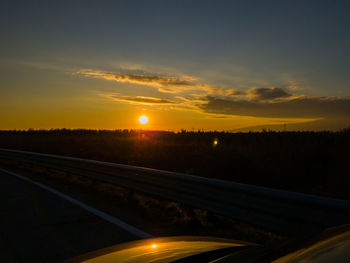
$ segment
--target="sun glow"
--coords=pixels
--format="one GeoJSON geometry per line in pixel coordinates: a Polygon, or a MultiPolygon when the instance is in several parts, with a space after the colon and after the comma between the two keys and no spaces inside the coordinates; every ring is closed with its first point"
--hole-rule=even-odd
{"type": "Polygon", "coordinates": [[[148,117],[144,115],[143,115],[139,117],[139,121],[141,124],[145,124],[148,123],[148,117]]]}
{"type": "Polygon", "coordinates": [[[152,248],[156,248],[157,246],[157,244],[152,244],[151,246],[152,248]]]}

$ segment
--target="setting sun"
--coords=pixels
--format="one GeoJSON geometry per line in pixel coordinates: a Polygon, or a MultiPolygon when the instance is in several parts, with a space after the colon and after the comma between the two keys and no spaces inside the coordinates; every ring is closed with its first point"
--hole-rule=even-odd
{"type": "Polygon", "coordinates": [[[141,124],[145,124],[148,123],[148,117],[144,115],[143,115],[139,117],[139,121],[141,124]]]}

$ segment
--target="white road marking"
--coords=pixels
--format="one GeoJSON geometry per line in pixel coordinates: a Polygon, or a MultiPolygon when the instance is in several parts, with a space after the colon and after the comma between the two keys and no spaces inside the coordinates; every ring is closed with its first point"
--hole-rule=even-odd
{"type": "Polygon", "coordinates": [[[35,181],[32,180],[26,177],[16,173],[0,168],[0,171],[12,175],[25,181],[29,182],[50,192],[76,205],[97,216],[115,225],[136,236],[140,238],[151,238],[152,236],[151,235],[128,224],[124,222],[119,219],[112,216],[96,209],[63,193],[60,192],[52,188],[35,181]]]}

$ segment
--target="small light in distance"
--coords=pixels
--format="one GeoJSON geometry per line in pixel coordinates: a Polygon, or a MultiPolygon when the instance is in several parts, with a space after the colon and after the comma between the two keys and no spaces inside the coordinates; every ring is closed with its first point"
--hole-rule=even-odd
{"type": "Polygon", "coordinates": [[[143,115],[139,117],[139,121],[141,124],[145,124],[148,123],[148,117],[144,115],[143,115]]]}
{"type": "Polygon", "coordinates": [[[152,248],[156,248],[157,246],[157,244],[152,244],[151,246],[152,248]]]}
{"type": "Polygon", "coordinates": [[[216,147],[218,144],[218,139],[216,137],[213,142],[213,146],[216,147]]]}

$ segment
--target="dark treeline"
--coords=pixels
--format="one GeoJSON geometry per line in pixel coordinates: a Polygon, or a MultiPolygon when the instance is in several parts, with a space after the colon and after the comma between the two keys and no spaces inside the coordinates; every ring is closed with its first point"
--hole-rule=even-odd
{"type": "Polygon", "coordinates": [[[235,181],[245,183],[346,199],[350,199],[350,179],[349,175],[350,159],[350,129],[337,132],[278,132],[266,131],[258,133],[199,132],[188,132],[184,130],[180,132],[125,130],[112,130],[57,129],[52,130],[0,131],[0,147],[46,153],[50,153],[92,159],[149,167],[235,181]]]}

